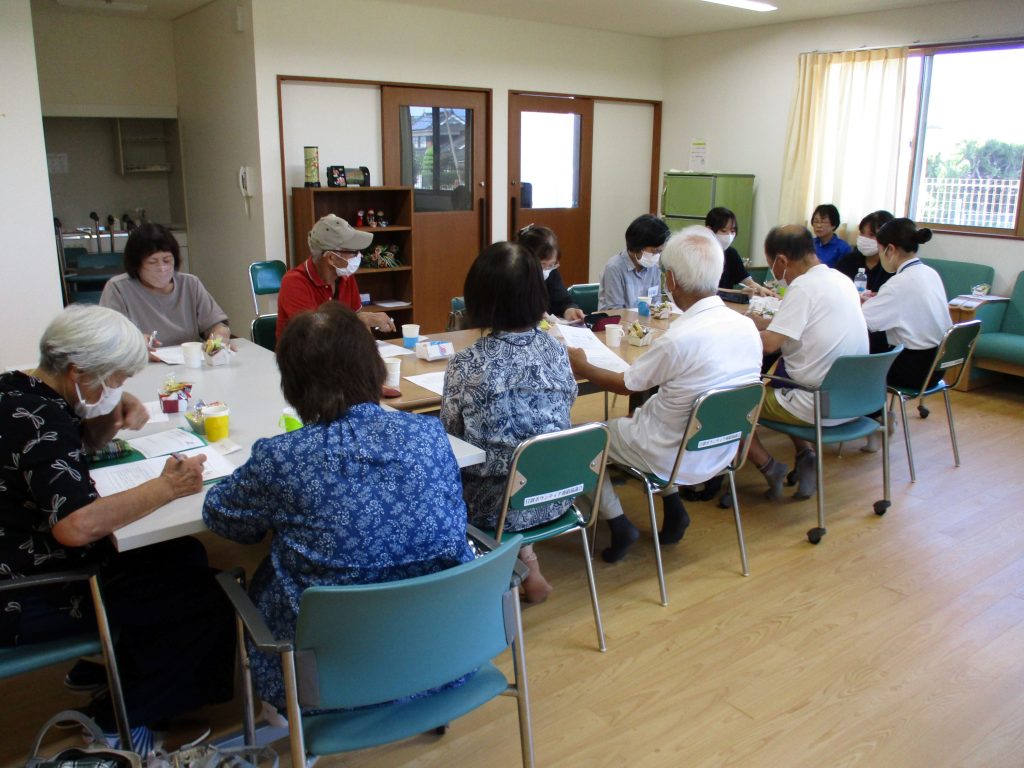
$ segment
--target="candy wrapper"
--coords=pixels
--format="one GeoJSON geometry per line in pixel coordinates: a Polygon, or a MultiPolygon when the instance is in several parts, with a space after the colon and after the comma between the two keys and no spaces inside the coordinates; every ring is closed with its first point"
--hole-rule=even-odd
{"type": "Polygon", "coordinates": [[[177,381],[176,376],[172,374],[165,379],[162,389],[157,393],[163,413],[177,413],[186,411],[191,394],[192,383],[177,381]]]}

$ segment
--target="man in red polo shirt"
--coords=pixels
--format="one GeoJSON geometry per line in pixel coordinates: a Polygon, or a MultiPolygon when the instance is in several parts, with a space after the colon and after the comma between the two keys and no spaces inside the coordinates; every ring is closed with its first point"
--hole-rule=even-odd
{"type": "Polygon", "coordinates": [[[395,331],[393,320],[384,312],[363,312],[358,286],[354,275],[361,261],[360,251],[368,247],[372,241],[373,234],[355,229],[345,220],[332,213],[318,220],[307,237],[311,256],[301,264],[290,270],[283,277],[278,298],[278,313],[276,333],[279,339],[290,318],[301,312],[312,310],[333,299],[351,308],[369,330],[395,331]]]}

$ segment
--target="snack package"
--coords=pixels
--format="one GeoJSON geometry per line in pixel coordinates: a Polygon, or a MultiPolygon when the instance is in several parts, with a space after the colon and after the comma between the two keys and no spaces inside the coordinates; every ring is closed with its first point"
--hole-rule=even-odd
{"type": "Polygon", "coordinates": [[[220,366],[229,364],[231,357],[233,353],[225,340],[218,336],[212,336],[205,341],[203,348],[206,358],[212,366],[220,366]]]}
{"type": "Polygon", "coordinates": [[[626,330],[626,338],[629,344],[635,346],[644,346],[651,344],[652,335],[649,327],[641,325],[638,321],[634,321],[626,330]]]}
{"type": "Polygon", "coordinates": [[[421,341],[416,344],[415,353],[418,358],[430,361],[448,359],[454,355],[454,346],[452,342],[432,341],[421,341]]]}
{"type": "Polygon", "coordinates": [[[161,389],[158,393],[161,409],[165,413],[177,413],[186,411],[191,394],[192,383],[186,382],[178,382],[175,375],[171,374],[165,380],[161,389]]]}

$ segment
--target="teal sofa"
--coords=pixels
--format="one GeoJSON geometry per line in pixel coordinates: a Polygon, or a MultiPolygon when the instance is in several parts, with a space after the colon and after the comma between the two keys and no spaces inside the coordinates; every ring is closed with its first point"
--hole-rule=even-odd
{"type": "Polygon", "coordinates": [[[980,284],[992,285],[995,273],[994,268],[985,265],[942,259],[936,259],[922,258],[921,261],[938,272],[945,288],[948,301],[959,295],[971,294],[973,286],[980,284]]]}
{"type": "Polygon", "coordinates": [[[972,367],[977,369],[992,370],[1024,377],[1024,271],[1017,278],[1009,302],[988,303],[978,308],[976,315],[982,322],[982,331],[976,344],[972,367]]]}

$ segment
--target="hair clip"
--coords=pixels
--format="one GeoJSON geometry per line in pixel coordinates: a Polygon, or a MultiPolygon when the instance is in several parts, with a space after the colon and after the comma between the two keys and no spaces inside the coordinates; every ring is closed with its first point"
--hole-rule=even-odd
{"type": "Polygon", "coordinates": [[[535,224],[531,222],[531,223],[523,227],[518,230],[518,236],[522,236],[528,233],[534,228],[535,224]]]}

